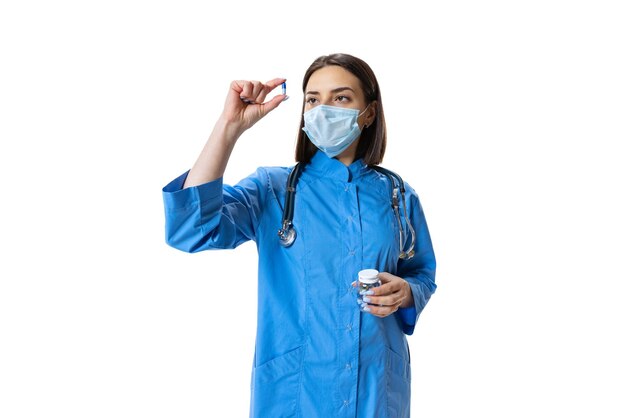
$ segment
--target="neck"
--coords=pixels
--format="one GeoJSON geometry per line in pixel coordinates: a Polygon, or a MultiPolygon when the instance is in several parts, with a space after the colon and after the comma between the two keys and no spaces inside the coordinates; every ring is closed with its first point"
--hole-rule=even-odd
{"type": "Polygon", "coordinates": [[[344,165],[349,166],[355,161],[358,144],[360,138],[357,138],[346,150],[336,157],[336,159],[344,164],[344,165]]]}
{"type": "Polygon", "coordinates": [[[335,158],[346,166],[350,166],[354,161],[354,157],[353,156],[349,157],[343,157],[339,156],[335,158]]]}

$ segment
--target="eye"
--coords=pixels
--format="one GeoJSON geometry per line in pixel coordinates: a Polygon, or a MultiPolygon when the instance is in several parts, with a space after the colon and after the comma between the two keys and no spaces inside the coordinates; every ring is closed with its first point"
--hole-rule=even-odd
{"type": "Polygon", "coordinates": [[[306,99],[306,103],[309,104],[315,104],[317,102],[317,98],[315,97],[310,97],[306,99]]]}
{"type": "Polygon", "coordinates": [[[339,102],[349,102],[351,100],[349,96],[341,95],[338,96],[334,99],[339,102]]]}

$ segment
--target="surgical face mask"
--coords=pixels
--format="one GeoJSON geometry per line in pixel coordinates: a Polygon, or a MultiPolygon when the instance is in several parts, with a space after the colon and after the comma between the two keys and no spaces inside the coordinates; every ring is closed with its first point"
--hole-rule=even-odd
{"type": "Polygon", "coordinates": [[[325,105],[319,105],[303,114],[304,120],[304,125],[303,130],[314,145],[329,157],[332,158],[340,154],[348,148],[362,133],[357,121],[359,116],[363,114],[367,108],[367,106],[363,112],[359,113],[358,109],[354,109],[325,105]]]}

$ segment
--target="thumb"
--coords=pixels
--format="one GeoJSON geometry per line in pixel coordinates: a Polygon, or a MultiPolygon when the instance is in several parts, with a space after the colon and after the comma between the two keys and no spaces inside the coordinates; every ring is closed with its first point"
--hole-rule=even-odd
{"type": "Polygon", "coordinates": [[[274,97],[269,101],[261,105],[263,114],[265,115],[267,114],[279,106],[282,102],[288,100],[289,96],[283,94],[279,94],[274,97]]]}
{"type": "Polygon", "coordinates": [[[392,281],[392,279],[397,277],[387,272],[380,272],[378,275],[378,277],[381,281],[382,284],[392,281]]]}

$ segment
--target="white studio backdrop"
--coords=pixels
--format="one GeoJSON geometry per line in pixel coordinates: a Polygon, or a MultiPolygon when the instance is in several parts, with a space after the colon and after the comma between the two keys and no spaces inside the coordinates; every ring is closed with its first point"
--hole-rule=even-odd
{"type": "Polygon", "coordinates": [[[251,242],[234,250],[188,255],[164,245],[161,187],[191,166],[218,117],[230,80],[286,77],[290,99],[241,137],[224,178],[230,184],[262,165],[291,165],[302,100],[300,83],[307,66],[319,55],[344,51],[365,59],[376,72],[381,86],[390,140],[384,165],[399,173],[420,193],[438,257],[438,288],[409,341],[413,360],[412,412],[414,417],[623,417],[626,413],[623,397],[626,381],[623,295],[625,235],[624,162],[626,75],[624,11],[619,1],[519,1],[420,1],[409,6],[376,2],[171,2],[7,2],[0,5],[0,165],[3,194],[0,221],[3,248],[0,266],[0,417],[247,417],[256,317],[256,250],[251,242]]]}

